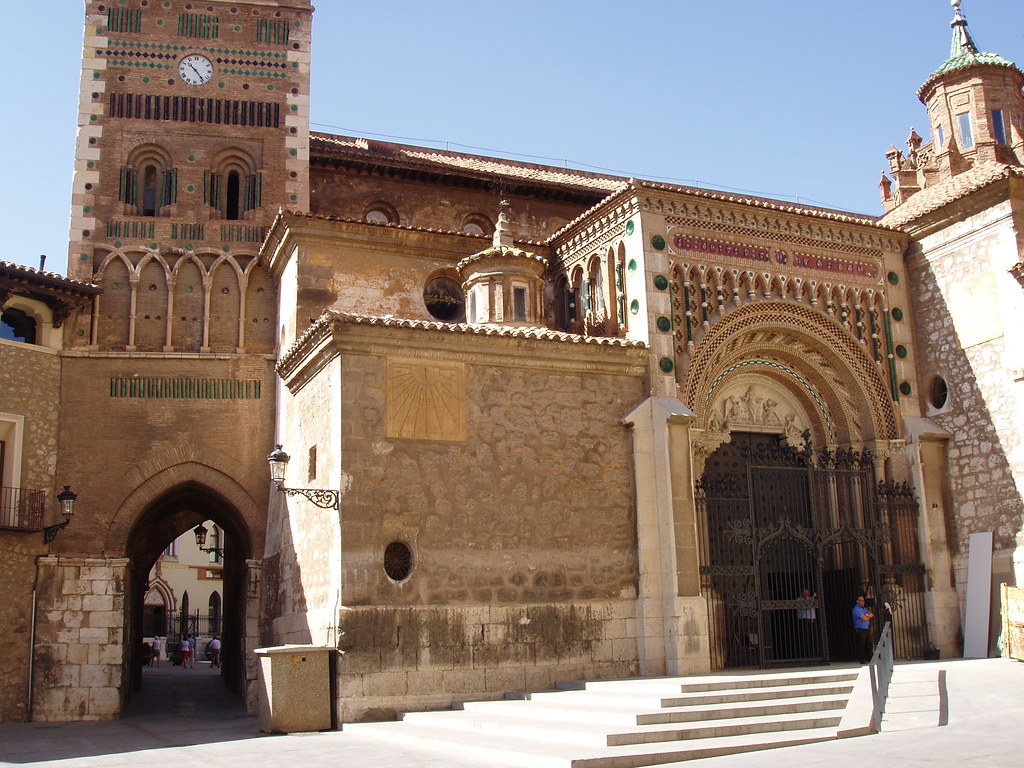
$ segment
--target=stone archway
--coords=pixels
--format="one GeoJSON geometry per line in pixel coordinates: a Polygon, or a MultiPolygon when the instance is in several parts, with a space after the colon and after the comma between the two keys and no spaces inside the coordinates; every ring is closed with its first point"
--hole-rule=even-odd
{"type": "Polygon", "coordinates": [[[144,603],[150,569],[170,542],[209,519],[224,530],[227,547],[218,574],[222,575],[220,627],[224,662],[221,673],[227,686],[238,695],[247,697],[248,656],[257,639],[246,635],[247,626],[256,626],[259,566],[254,557],[254,539],[249,516],[240,506],[248,506],[252,499],[234,481],[208,466],[189,463],[169,468],[152,477],[130,494],[115,516],[111,529],[125,529],[123,547],[127,563],[124,606],[125,645],[122,707],[142,684],[141,647],[144,630],[144,603]]]}
{"type": "Polygon", "coordinates": [[[818,445],[874,445],[898,439],[899,431],[892,395],[876,363],[857,340],[830,317],[802,305],[778,301],[766,301],[741,307],[710,327],[698,345],[687,368],[680,395],[701,421],[697,425],[714,430],[715,406],[719,403],[723,389],[742,375],[757,375],[762,381],[775,381],[779,389],[791,392],[815,428],[813,437],[818,445]]]}

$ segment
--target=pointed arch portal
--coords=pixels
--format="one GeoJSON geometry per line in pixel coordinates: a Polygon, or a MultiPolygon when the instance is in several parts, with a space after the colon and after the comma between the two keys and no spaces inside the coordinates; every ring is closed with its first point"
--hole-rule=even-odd
{"type": "MultiPolygon", "coordinates": [[[[243,695],[246,681],[244,664],[247,639],[245,635],[248,606],[249,561],[252,545],[244,516],[231,499],[209,485],[193,479],[166,487],[149,503],[142,506],[127,536],[126,551],[130,563],[126,593],[126,663],[130,680],[129,691],[139,690],[142,683],[141,645],[145,634],[145,597],[149,589],[149,573],[156,560],[170,542],[206,520],[211,520],[223,529],[230,546],[224,553],[222,596],[218,597],[218,633],[222,642],[222,673],[226,685],[238,695],[243,695]]],[[[176,644],[178,637],[169,638],[169,643],[176,644]]]]}
{"type": "Polygon", "coordinates": [[[928,644],[925,610],[925,572],[917,546],[917,503],[906,484],[876,481],[872,452],[824,449],[815,455],[809,444],[801,452],[761,433],[735,433],[709,457],[696,491],[702,545],[701,590],[708,604],[712,668],[808,664],[856,658],[850,611],[859,593],[874,601],[876,616],[893,624],[897,657],[921,659],[928,644]],[[799,600],[805,587],[811,600],[799,600]]]}

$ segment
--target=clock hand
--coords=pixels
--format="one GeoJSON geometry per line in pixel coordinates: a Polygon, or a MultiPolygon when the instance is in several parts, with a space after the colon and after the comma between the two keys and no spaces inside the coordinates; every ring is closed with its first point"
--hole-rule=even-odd
{"type": "Polygon", "coordinates": [[[202,76],[202,75],[196,67],[190,63],[188,65],[195,73],[201,80],[202,76]]]}

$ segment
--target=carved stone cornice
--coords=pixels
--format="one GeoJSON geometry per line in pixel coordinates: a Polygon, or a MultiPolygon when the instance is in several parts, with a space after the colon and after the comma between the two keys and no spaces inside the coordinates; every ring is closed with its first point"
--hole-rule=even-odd
{"type": "Polygon", "coordinates": [[[555,250],[556,256],[554,266],[564,268],[572,265],[625,234],[624,229],[626,220],[639,213],[639,203],[635,196],[630,195],[620,199],[618,203],[610,206],[588,218],[586,225],[574,230],[566,228],[566,237],[558,240],[555,250]]]}
{"type": "MultiPolygon", "coordinates": [[[[700,195],[698,191],[665,187],[662,193],[640,198],[641,210],[664,214],[668,223],[711,225],[734,227],[741,232],[757,232],[759,237],[786,235],[805,240],[819,246],[824,242],[831,247],[849,246],[903,253],[905,236],[891,228],[880,226],[875,218],[826,209],[794,205],[758,198],[742,198],[721,194],[700,195]]],[[[644,189],[659,190],[659,185],[644,183],[644,189]]]]}

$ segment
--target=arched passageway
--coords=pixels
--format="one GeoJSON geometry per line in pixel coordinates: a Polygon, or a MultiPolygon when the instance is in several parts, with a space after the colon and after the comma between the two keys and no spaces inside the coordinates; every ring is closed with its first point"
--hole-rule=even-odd
{"type": "Polygon", "coordinates": [[[191,537],[193,529],[206,521],[212,521],[223,532],[222,536],[206,542],[206,546],[215,551],[210,553],[210,568],[200,567],[198,578],[221,580],[220,590],[216,590],[217,627],[210,627],[208,618],[202,623],[190,621],[190,613],[179,610],[176,615],[182,624],[169,628],[166,641],[176,648],[182,635],[198,635],[198,653],[202,654],[209,639],[216,633],[222,644],[222,675],[225,685],[239,697],[245,694],[245,636],[249,574],[248,562],[252,553],[251,535],[239,510],[221,494],[200,482],[185,482],[168,489],[150,503],[138,517],[128,536],[126,552],[130,562],[126,587],[126,673],[125,700],[142,686],[143,638],[151,634],[152,627],[147,625],[146,596],[151,586],[149,581],[151,569],[170,544],[183,534],[191,537]]]}

